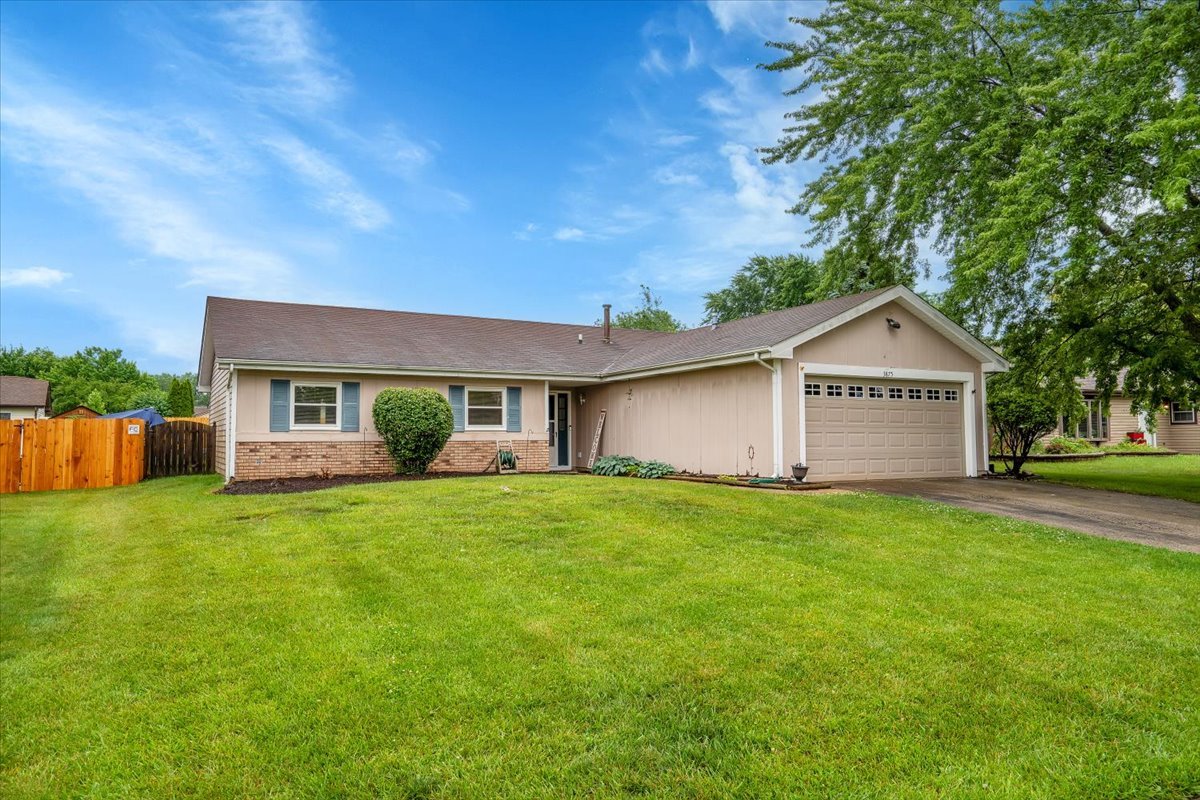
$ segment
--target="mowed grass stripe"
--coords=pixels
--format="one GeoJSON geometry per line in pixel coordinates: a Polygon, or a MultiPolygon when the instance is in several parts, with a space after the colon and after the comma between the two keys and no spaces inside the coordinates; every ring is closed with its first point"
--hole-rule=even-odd
{"type": "Polygon", "coordinates": [[[210,494],[219,482],[206,478],[163,479],[121,489],[5,497],[1,504],[3,795],[75,795],[527,797],[536,796],[1184,797],[1200,789],[1200,559],[905,499],[854,494],[802,496],[673,483],[571,476],[506,477],[357,486],[304,495],[244,497],[210,494]]]}

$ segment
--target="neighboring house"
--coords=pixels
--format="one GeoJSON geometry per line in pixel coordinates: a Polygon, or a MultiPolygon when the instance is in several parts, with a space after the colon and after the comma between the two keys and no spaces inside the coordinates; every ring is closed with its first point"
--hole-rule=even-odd
{"type": "Polygon", "coordinates": [[[85,405],[80,405],[55,415],[53,418],[74,419],[94,419],[99,417],[100,413],[85,405]]]}
{"type": "Polygon", "coordinates": [[[200,390],[210,392],[210,416],[216,427],[219,470],[236,479],[391,471],[391,464],[371,421],[371,406],[380,389],[393,386],[429,386],[447,396],[454,412],[454,434],[431,469],[470,472],[486,470],[496,456],[497,441],[511,441],[524,472],[585,466],[601,410],[608,411],[598,452],[665,461],[684,471],[736,474],[787,475],[792,463],[807,463],[813,479],[974,476],[986,468],[985,375],[1008,368],[1000,356],[904,287],[892,287],[677,333],[402,312],[208,298],[198,374],[200,390]]]}
{"type": "MultiPolygon", "coordinates": [[[[1082,419],[1073,423],[1067,418],[1061,419],[1053,435],[1066,435],[1088,440],[1097,445],[1118,443],[1127,439],[1129,433],[1142,433],[1147,442],[1183,453],[1200,453],[1200,410],[1178,403],[1169,403],[1155,416],[1155,431],[1151,432],[1147,413],[1133,414],[1130,398],[1126,397],[1119,385],[1110,400],[1106,415],[1093,376],[1078,380],[1086,411],[1082,419]]],[[[1123,371],[1118,377],[1119,384],[1124,380],[1123,371]]]]}
{"type": "Polygon", "coordinates": [[[50,398],[50,386],[47,381],[20,376],[0,376],[0,419],[39,419],[47,416],[51,407],[50,398]]]}

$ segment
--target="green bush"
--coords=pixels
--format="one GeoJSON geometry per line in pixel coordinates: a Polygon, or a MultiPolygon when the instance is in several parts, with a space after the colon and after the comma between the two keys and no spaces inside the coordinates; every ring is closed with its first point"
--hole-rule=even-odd
{"type": "Polygon", "coordinates": [[[1010,461],[1005,472],[1012,475],[1020,475],[1022,467],[1033,446],[1041,437],[1055,429],[1059,418],[1058,409],[1048,401],[1040,387],[1030,387],[1020,384],[1009,374],[1003,373],[988,381],[988,413],[995,435],[995,445],[1001,456],[1010,461]]]}
{"type": "Polygon", "coordinates": [[[374,402],[372,412],[375,427],[382,438],[399,474],[423,474],[444,447],[454,429],[453,411],[446,397],[433,389],[388,388],[379,393],[374,402]]]}
{"type": "Polygon", "coordinates": [[[1168,448],[1157,446],[1151,446],[1143,442],[1140,443],[1127,440],[1117,443],[1101,445],[1100,449],[1105,452],[1119,453],[1134,452],[1165,452],[1168,448]]]}
{"type": "Polygon", "coordinates": [[[639,460],[633,457],[618,455],[611,455],[598,458],[592,469],[593,474],[605,476],[626,476],[636,474],[640,465],[639,460]]]}
{"type": "Polygon", "coordinates": [[[637,477],[645,479],[657,479],[672,474],[676,471],[674,467],[669,464],[659,461],[651,461],[640,463],[637,472],[637,477]]]}
{"type": "Polygon", "coordinates": [[[1055,436],[1043,444],[1043,452],[1050,455],[1069,454],[1082,454],[1096,452],[1097,448],[1086,440],[1063,436],[1055,436]]]}

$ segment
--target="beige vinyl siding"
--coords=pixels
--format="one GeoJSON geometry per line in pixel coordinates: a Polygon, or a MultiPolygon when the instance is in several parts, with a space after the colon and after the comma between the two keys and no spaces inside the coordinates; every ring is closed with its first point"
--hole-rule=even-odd
{"type": "Polygon", "coordinates": [[[509,387],[520,386],[522,390],[521,414],[522,418],[522,432],[492,431],[472,431],[454,432],[451,441],[546,440],[545,382],[462,379],[427,379],[402,376],[357,375],[348,373],[288,373],[238,370],[236,425],[238,442],[314,442],[379,441],[372,419],[372,406],[379,392],[388,387],[431,388],[447,396],[449,385],[509,387]],[[270,383],[271,379],[285,379],[293,382],[334,383],[353,380],[360,383],[360,430],[356,432],[343,432],[339,430],[297,430],[281,432],[270,432],[270,383]]]}
{"type": "Polygon", "coordinates": [[[1110,400],[1109,412],[1108,443],[1119,443],[1126,440],[1128,433],[1141,430],[1138,416],[1132,412],[1130,399],[1123,397],[1115,396],[1110,400]]]}
{"type": "Polygon", "coordinates": [[[229,371],[225,369],[218,369],[214,363],[210,387],[209,414],[210,423],[215,426],[215,442],[216,452],[214,462],[215,468],[218,474],[224,475],[226,471],[226,447],[228,431],[228,401],[229,371]]]}
{"type": "Polygon", "coordinates": [[[1157,440],[1159,445],[1181,453],[1194,454],[1200,454],[1200,424],[1190,423],[1172,424],[1169,411],[1157,416],[1157,440]]]}
{"type": "Polygon", "coordinates": [[[577,429],[577,454],[583,452],[580,462],[585,466],[600,409],[608,411],[599,455],[619,454],[668,462],[678,469],[713,474],[772,475],[771,372],[755,363],[596,385],[581,389],[586,403],[575,406],[582,430],[577,429]]]}
{"type": "Polygon", "coordinates": [[[0,411],[10,415],[6,418],[13,420],[33,419],[38,418],[38,412],[44,410],[40,407],[22,406],[2,406],[0,411]]]}

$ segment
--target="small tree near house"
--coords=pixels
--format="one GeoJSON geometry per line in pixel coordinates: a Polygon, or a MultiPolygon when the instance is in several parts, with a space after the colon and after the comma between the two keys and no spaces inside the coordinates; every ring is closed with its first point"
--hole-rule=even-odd
{"type": "Polygon", "coordinates": [[[379,393],[374,402],[372,412],[375,427],[384,441],[398,474],[420,474],[425,472],[445,446],[453,430],[454,422],[452,409],[446,397],[433,389],[389,388],[379,393]]]}
{"type": "Polygon", "coordinates": [[[168,402],[169,416],[178,417],[190,417],[194,415],[194,392],[191,382],[186,379],[172,379],[168,395],[168,402]]]}
{"type": "Polygon", "coordinates": [[[1004,376],[997,376],[988,386],[988,414],[998,440],[1000,455],[1008,457],[1007,475],[1021,475],[1021,470],[1034,444],[1043,436],[1055,429],[1059,414],[1054,404],[1038,389],[1024,387],[1004,376]]]}

